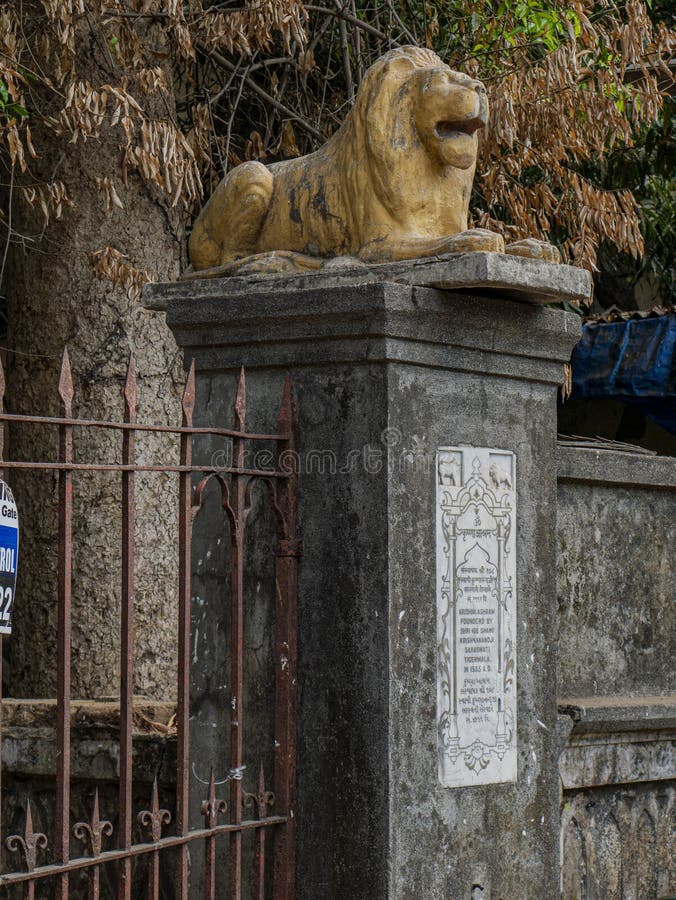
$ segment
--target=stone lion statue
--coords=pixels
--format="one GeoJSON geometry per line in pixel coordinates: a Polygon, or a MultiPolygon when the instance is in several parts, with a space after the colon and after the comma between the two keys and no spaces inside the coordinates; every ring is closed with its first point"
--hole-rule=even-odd
{"type": "MultiPolygon", "coordinates": [[[[254,161],[237,166],[223,179],[196,221],[189,243],[190,258],[195,271],[220,266],[222,274],[319,268],[329,257],[357,257],[364,262],[382,262],[472,250],[505,251],[502,236],[482,229],[467,230],[469,201],[477,160],[478,131],[488,123],[488,104],[483,84],[451,69],[432,51],[411,46],[390,50],[369,69],[360,85],[353,108],[336,134],[316,153],[266,166],[254,161]]],[[[506,252],[558,261],[558,251],[552,245],[529,239],[510,245],[506,252]]]]}

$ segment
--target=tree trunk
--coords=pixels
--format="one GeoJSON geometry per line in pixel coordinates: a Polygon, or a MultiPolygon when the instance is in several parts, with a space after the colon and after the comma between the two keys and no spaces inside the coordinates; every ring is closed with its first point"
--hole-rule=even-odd
{"type": "MultiPolygon", "coordinates": [[[[86,254],[109,245],[127,255],[129,262],[155,273],[159,280],[172,280],[178,275],[183,251],[183,226],[180,218],[133,173],[126,192],[120,186],[119,170],[122,133],[120,127],[105,127],[100,139],[70,144],[35,124],[32,129],[39,159],[32,163],[32,174],[45,181],[64,180],[76,205],[43,231],[43,215],[15,190],[13,200],[14,229],[33,240],[12,246],[7,283],[10,342],[7,405],[10,412],[49,415],[59,414],[57,386],[62,349],[67,345],[73,371],[75,416],[120,422],[124,408],[122,394],[129,354],[135,355],[138,377],[138,421],[180,425],[180,394],[183,380],[180,354],[162,316],[145,310],[121,288],[95,278],[86,254]],[[95,176],[112,176],[125,207],[106,214],[95,176]]],[[[121,476],[117,473],[74,473],[72,696],[98,698],[118,695],[120,663],[121,527],[121,476]]],[[[11,650],[10,692],[17,697],[46,697],[55,695],[58,520],[58,474],[11,471],[6,476],[17,497],[21,531],[20,561],[11,650]]],[[[172,476],[152,474],[136,478],[135,692],[158,699],[175,695],[177,563],[177,484],[172,476]]],[[[58,437],[56,428],[24,426],[11,428],[8,459],[56,460],[58,437]]],[[[121,462],[121,431],[75,429],[75,459],[84,462],[121,462]]],[[[78,35],[81,46],[79,78],[92,84],[117,83],[101,45],[88,28],[78,35]]],[[[177,463],[179,450],[175,438],[155,438],[137,435],[137,460],[146,463],[177,463]]],[[[158,98],[143,104],[147,113],[166,117],[166,105],[158,98]]],[[[149,34],[147,39],[162,40],[159,30],[149,34]]]]}

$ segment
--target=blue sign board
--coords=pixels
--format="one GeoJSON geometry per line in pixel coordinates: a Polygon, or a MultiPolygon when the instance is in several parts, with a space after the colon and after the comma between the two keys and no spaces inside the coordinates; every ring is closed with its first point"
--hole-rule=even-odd
{"type": "Polygon", "coordinates": [[[11,489],[0,479],[0,634],[11,634],[12,610],[15,592],[17,572],[19,533],[18,514],[15,501],[11,489]]]}

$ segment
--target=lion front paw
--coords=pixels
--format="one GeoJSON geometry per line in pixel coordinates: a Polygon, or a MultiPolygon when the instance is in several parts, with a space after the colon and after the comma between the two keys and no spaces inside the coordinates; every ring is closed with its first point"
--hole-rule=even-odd
{"type": "Polygon", "coordinates": [[[505,249],[504,239],[500,234],[484,229],[477,228],[464,231],[445,239],[446,247],[445,252],[454,253],[483,251],[503,253],[505,249]]]}
{"type": "Polygon", "coordinates": [[[550,243],[532,238],[527,238],[507,245],[505,251],[507,254],[529,258],[537,259],[556,264],[561,263],[561,254],[557,247],[550,243]]]}

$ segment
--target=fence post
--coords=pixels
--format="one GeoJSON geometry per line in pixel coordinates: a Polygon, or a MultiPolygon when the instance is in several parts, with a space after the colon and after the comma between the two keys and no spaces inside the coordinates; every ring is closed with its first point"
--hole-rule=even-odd
{"type": "MultiPolygon", "coordinates": [[[[118,846],[122,849],[129,849],[132,839],[132,775],[134,630],[134,524],[134,471],[122,470],[122,571],[120,669],[120,768],[118,846]]],[[[130,356],[124,390],[124,422],[132,426],[136,420],[137,396],[137,385],[134,355],[130,356]]],[[[119,867],[118,900],[131,900],[132,876],[131,858],[125,857],[119,867]]],[[[123,430],[122,447],[122,466],[133,466],[135,453],[135,433],[132,427],[123,430]]]]}
{"type": "MultiPolygon", "coordinates": [[[[180,464],[184,469],[179,476],[179,606],[178,625],[177,746],[176,827],[178,835],[185,835],[189,827],[189,729],[190,707],[190,625],[191,569],[192,501],[192,477],[189,469],[192,462],[192,434],[187,430],[180,435],[180,464]]],[[[194,365],[190,365],[182,400],[182,428],[188,429],[192,428],[195,399],[195,374],[194,365]]],[[[180,900],[188,900],[188,844],[182,844],[178,849],[177,896],[180,900]]]]}
{"type": "MultiPolygon", "coordinates": [[[[62,864],[68,863],[70,854],[70,771],[71,757],[70,734],[71,699],[71,598],[72,576],[72,529],[73,495],[72,470],[63,467],[59,472],[59,540],[58,581],[57,668],[57,800],[56,804],[55,843],[57,861],[62,864]]],[[[61,416],[65,419],[72,418],[73,385],[68,352],[65,348],[63,355],[58,390],[61,403],[61,416]]],[[[72,425],[59,424],[59,462],[66,465],[73,462],[72,425]]],[[[67,900],[69,892],[69,872],[63,872],[57,878],[56,897],[60,900],[67,900]]]]}
{"type": "Polygon", "coordinates": [[[289,477],[279,487],[279,502],[284,528],[278,531],[275,581],[277,598],[275,622],[275,801],[279,812],[289,815],[289,822],[276,832],[274,866],[274,896],[280,900],[294,900],[295,894],[296,809],[295,802],[296,774],[296,723],[297,635],[296,606],[298,561],[301,551],[297,524],[298,478],[296,448],[296,413],[293,399],[291,377],[286,377],[278,421],[278,433],[289,437],[278,445],[277,468],[288,473],[289,477]]]}

